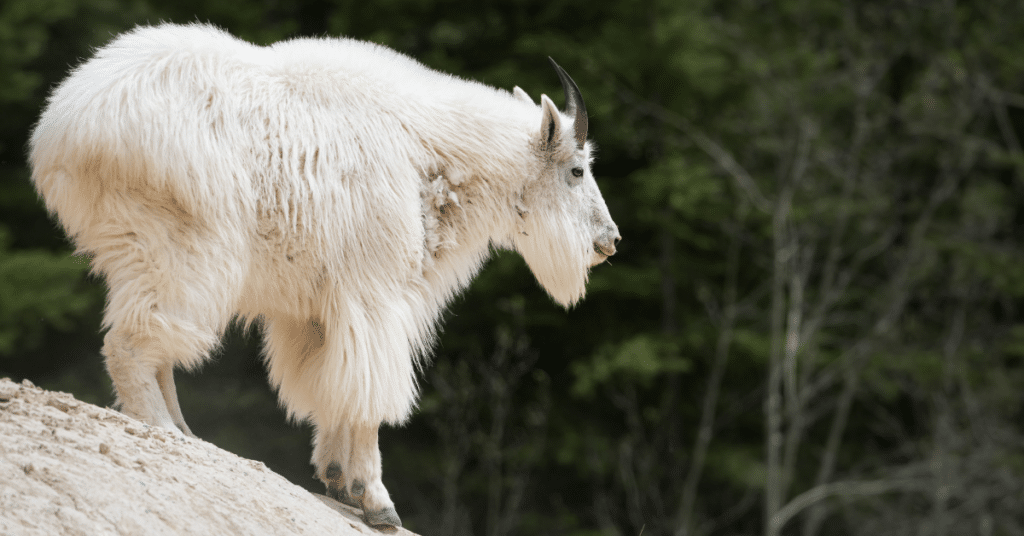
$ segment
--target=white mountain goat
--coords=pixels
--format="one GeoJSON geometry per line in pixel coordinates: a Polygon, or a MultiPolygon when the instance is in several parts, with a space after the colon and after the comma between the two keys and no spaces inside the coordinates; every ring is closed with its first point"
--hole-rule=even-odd
{"type": "Polygon", "coordinates": [[[614,254],[619,235],[591,173],[586,110],[577,85],[553,61],[567,98],[563,112],[545,95],[537,106],[519,87],[511,93],[437,72],[385,47],[348,39],[296,39],[265,47],[251,45],[209,25],[163,25],[130,30],[100,49],[54,90],[31,139],[32,180],[47,206],[109,286],[103,353],[123,412],[150,424],[190,434],[179,407],[173,379],[174,367],[195,368],[205,360],[232,319],[263,325],[268,374],[290,416],[315,423],[313,462],[330,495],[361,510],[368,525],[401,525],[382,480],[377,436],[380,423],[400,424],[409,417],[417,395],[415,372],[429,349],[438,317],[453,295],[466,287],[494,247],[518,250],[552,299],[567,307],[583,297],[589,269],[614,254]]]}

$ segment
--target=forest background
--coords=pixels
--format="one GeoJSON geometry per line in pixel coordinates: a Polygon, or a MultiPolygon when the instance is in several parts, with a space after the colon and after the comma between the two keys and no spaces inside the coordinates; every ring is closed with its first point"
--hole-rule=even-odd
{"type": "MultiPolygon", "coordinates": [[[[1021,534],[1024,530],[1024,251],[1019,245],[1024,218],[1024,4],[1016,0],[963,1],[561,0],[472,1],[462,0],[231,0],[4,0],[0,13],[0,375],[26,379],[105,406],[114,400],[98,351],[104,291],[43,209],[28,179],[25,144],[50,87],[112,35],[140,23],[209,21],[258,44],[301,35],[344,35],[386,44],[433,67],[500,87],[563,98],[546,56],[554,56],[582,88],[590,115],[590,137],[601,146],[594,172],[624,239],[611,263],[594,268],[586,301],[566,313],[549,301],[517,254],[498,253],[467,292],[450,306],[432,364],[423,375],[420,407],[408,426],[381,430],[385,482],[408,528],[423,534],[658,535],[1021,534]]],[[[265,380],[258,335],[232,328],[212,361],[198,374],[179,373],[178,388],[186,419],[198,436],[266,465],[314,492],[308,427],[288,424],[265,380]]]]}

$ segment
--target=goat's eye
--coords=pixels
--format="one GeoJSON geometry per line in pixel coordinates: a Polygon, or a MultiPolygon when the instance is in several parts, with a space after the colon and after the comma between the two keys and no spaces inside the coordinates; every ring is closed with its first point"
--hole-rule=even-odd
{"type": "Polygon", "coordinates": [[[583,176],[584,175],[584,171],[581,167],[576,167],[571,170],[573,176],[578,178],[583,176]]]}

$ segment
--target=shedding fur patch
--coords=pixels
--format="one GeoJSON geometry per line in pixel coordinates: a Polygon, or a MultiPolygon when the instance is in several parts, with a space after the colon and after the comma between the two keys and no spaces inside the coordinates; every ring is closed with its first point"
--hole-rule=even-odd
{"type": "Polygon", "coordinates": [[[428,266],[431,259],[438,259],[444,251],[458,247],[457,236],[457,230],[464,217],[457,186],[454,186],[447,176],[441,172],[434,172],[425,175],[421,191],[422,216],[424,231],[424,267],[428,266]]]}

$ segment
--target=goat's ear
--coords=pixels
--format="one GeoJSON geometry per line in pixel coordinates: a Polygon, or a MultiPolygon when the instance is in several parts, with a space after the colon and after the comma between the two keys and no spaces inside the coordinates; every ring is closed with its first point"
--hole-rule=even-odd
{"type": "Polygon", "coordinates": [[[551,99],[545,95],[541,95],[541,101],[542,117],[540,135],[541,145],[543,149],[548,150],[554,148],[558,141],[561,133],[560,117],[559,112],[551,99]]]}
{"type": "Polygon", "coordinates": [[[520,87],[516,86],[513,89],[513,95],[519,100],[529,104],[533,105],[535,104],[531,97],[523,90],[520,87]]]}

